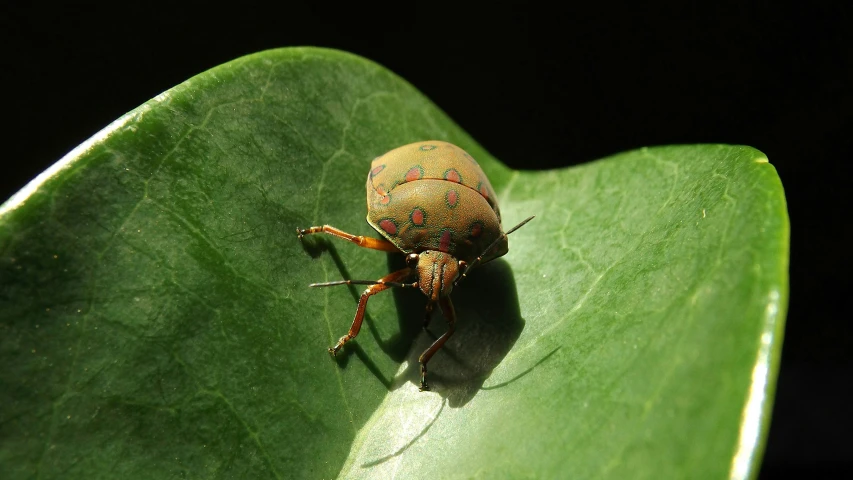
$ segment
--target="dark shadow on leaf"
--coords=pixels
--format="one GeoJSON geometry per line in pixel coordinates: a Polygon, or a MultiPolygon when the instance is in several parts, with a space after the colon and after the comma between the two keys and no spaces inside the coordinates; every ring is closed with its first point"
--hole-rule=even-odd
{"type": "Polygon", "coordinates": [[[313,258],[318,258],[323,252],[334,248],[327,240],[318,235],[307,235],[299,239],[304,250],[313,258]]]}
{"type": "MultiPolygon", "coordinates": [[[[457,315],[456,332],[430,361],[428,380],[434,392],[443,396],[452,408],[464,406],[474,397],[493,370],[512,348],[524,327],[524,321],[521,317],[514,278],[509,264],[504,259],[497,259],[472,271],[471,275],[453,291],[452,297],[457,315]]],[[[364,324],[382,350],[396,362],[408,361],[406,372],[395,380],[386,378],[374,360],[354,341],[347,344],[335,359],[338,365],[345,368],[350,354],[354,353],[387,389],[392,390],[410,381],[420,386],[420,367],[418,357],[446,328],[446,320],[438,308],[433,314],[428,332],[423,329],[426,299],[418,289],[392,289],[398,313],[399,331],[387,339],[381,338],[369,313],[365,315],[364,324]]],[[[312,239],[309,245],[305,237],[303,243],[311,256],[327,251],[343,279],[353,279],[335,245],[326,239],[312,239]]],[[[405,258],[398,254],[387,254],[388,272],[405,268],[405,258]]],[[[347,285],[356,303],[362,292],[352,285],[347,285]]],[[[517,378],[524,375],[551,356],[552,352],[517,378]]]]}
{"type": "MultiPolygon", "coordinates": [[[[514,277],[509,265],[504,259],[498,259],[473,271],[469,278],[454,289],[452,296],[457,316],[456,332],[430,361],[428,379],[432,392],[423,394],[438,394],[447,400],[450,407],[457,408],[465,405],[475,396],[491,373],[512,348],[523,330],[525,321],[521,318],[514,277]]],[[[446,325],[443,315],[435,311],[430,327],[431,334],[422,330],[424,298],[421,294],[420,311],[413,302],[401,302],[398,294],[398,307],[401,317],[401,329],[420,331],[413,347],[409,350],[407,370],[395,385],[400,385],[408,381],[420,385],[420,368],[418,357],[431,344],[435,337],[444,333],[446,325]]]]}
{"type": "MultiPolygon", "coordinates": [[[[358,344],[358,339],[368,330],[375,341],[390,358],[399,363],[403,361],[410,350],[413,341],[420,329],[420,323],[413,324],[409,321],[406,325],[400,314],[401,326],[399,332],[386,339],[382,339],[369,312],[370,308],[368,302],[368,310],[365,314],[364,321],[359,337],[347,343],[335,358],[339,366],[344,367],[348,364],[348,356],[354,352],[385,387],[391,389],[392,380],[387,378],[378,366],[358,344]]],[[[302,238],[303,247],[314,259],[326,251],[340,273],[340,279],[354,279],[350,273],[339,253],[335,244],[327,238],[316,235],[309,235],[302,238]]],[[[418,290],[394,288],[395,298],[399,306],[401,301],[407,305],[420,305],[420,311],[424,312],[425,300],[422,294],[418,290]]],[[[398,270],[405,267],[405,261],[402,255],[394,253],[387,254],[389,268],[389,272],[398,270]]],[[[354,315],[362,292],[361,286],[345,285],[354,300],[351,315],[354,315]]],[[[341,330],[340,335],[344,335],[349,327],[349,323],[341,330]]],[[[382,291],[379,295],[386,294],[382,291]]]]}
{"type": "Polygon", "coordinates": [[[358,357],[369,371],[374,374],[379,381],[388,389],[391,390],[393,379],[386,377],[376,363],[371,357],[358,343],[353,341],[346,344],[343,348],[346,352],[344,356],[339,352],[335,359],[340,359],[339,363],[342,367],[346,365],[347,361],[345,358],[347,358],[353,353],[358,357]]]}

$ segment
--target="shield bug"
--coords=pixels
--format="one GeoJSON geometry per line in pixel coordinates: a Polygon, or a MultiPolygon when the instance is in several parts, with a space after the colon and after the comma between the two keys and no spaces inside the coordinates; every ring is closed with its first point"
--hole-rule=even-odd
{"type": "Polygon", "coordinates": [[[348,332],[329,351],[333,356],[349,341],[358,336],[369,297],[390,287],[419,288],[428,298],[424,323],[425,329],[437,304],[448,322],[448,330],[420,355],[421,373],[421,390],[430,390],[426,379],[428,362],[455,331],[455,313],[449,294],[476,266],[502,256],[508,252],[507,236],[531,220],[533,215],[505,233],[502,228],[500,212],[495,192],[481,168],[469,154],[455,145],[441,141],[424,141],[399,147],[373,160],[366,182],[368,215],[367,222],[384,238],[378,239],[350,234],[328,225],[296,230],[299,238],[309,234],[324,233],[352,242],[362,247],[389,252],[399,252],[406,255],[406,267],[377,280],[345,280],[312,284],[311,287],[357,284],[369,285],[360,297],[354,319],[348,332]]]}

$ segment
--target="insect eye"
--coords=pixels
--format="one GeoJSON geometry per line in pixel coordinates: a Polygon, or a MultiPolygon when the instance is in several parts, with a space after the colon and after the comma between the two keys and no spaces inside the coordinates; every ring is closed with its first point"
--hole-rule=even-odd
{"type": "Polygon", "coordinates": [[[419,259],[419,255],[413,253],[406,256],[406,262],[408,266],[413,267],[417,265],[419,259]]]}

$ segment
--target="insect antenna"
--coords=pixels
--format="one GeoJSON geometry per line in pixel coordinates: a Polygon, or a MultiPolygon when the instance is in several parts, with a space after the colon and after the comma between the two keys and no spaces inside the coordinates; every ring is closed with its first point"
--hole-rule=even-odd
{"type": "Polygon", "coordinates": [[[482,259],[485,256],[503,239],[507,237],[507,236],[520,228],[533,219],[535,215],[529,217],[518,224],[500,236],[487,247],[471,264],[466,267],[464,272],[461,275],[454,283],[454,287],[458,285],[467,276],[467,272],[471,271],[482,259]]]}
{"type": "Polygon", "coordinates": [[[309,287],[324,287],[342,285],[373,285],[380,284],[387,285],[391,287],[410,288],[418,288],[418,282],[408,283],[393,282],[366,280],[339,280],[328,282],[310,284],[309,287]]]}

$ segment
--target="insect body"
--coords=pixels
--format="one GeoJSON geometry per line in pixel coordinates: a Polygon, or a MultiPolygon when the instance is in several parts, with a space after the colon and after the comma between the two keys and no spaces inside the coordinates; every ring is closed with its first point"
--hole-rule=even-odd
{"type": "Polygon", "coordinates": [[[418,358],[421,365],[421,390],[430,390],[426,380],[428,362],[455,331],[455,313],[449,296],[453,288],[476,266],[504,255],[508,250],[507,236],[533,218],[528,218],[507,232],[503,232],[500,212],[495,193],[484,173],[474,159],[461,148],[443,141],[428,141],[414,143],[397,148],[375,159],[367,176],[367,222],[385,238],[379,239],[353,235],[328,225],[297,229],[298,238],[315,233],[326,233],[370,249],[405,253],[407,266],[376,281],[346,280],[310,285],[314,287],[350,284],[365,284],[370,285],[361,296],[351,328],[329,351],[333,356],[350,340],[356,337],[360,329],[369,297],[391,287],[419,288],[428,298],[424,327],[428,324],[435,306],[439,306],[448,322],[448,330],[418,358]]]}

